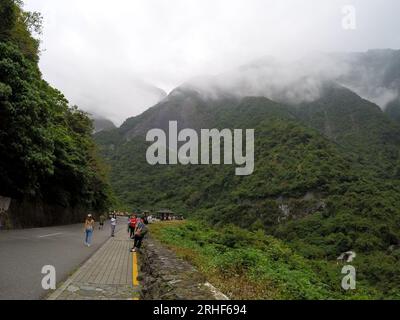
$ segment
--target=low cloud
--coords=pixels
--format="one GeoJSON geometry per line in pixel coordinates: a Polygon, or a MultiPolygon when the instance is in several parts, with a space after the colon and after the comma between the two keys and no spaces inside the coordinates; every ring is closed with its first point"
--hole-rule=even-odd
{"type": "Polygon", "coordinates": [[[400,57],[400,51],[388,50],[374,50],[364,53],[333,54],[315,53],[293,60],[286,60],[267,57],[215,77],[197,77],[187,82],[182,86],[200,92],[205,99],[214,99],[224,95],[241,97],[248,96],[263,96],[276,101],[292,104],[315,101],[321,96],[326,83],[337,83],[347,87],[363,97],[377,104],[383,109],[390,102],[399,97],[398,77],[394,77],[393,81],[388,80],[387,74],[393,67],[390,56],[400,57]]]}
{"type": "MultiPolygon", "coordinates": [[[[298,58],[315,51],[334,52],[366,51],[371,48],[395,48],[399,46],[400,38],[394,30],[399,30],[400,24],[398,17],[400,2],[396,0],[351,0],[344,3],[340,0],[325,1],[315,0],[170,0],[116,0],[112,2],[104,0],[25,0],[27,10],[39,10],[44,16],[44,29],[42,41],[41,69],[46,80],[64,92],[72,104],[79,104],[82,108],[96,111],[112,118],[115,122],[120,123],[127,117],[141,113],[159,98],[142,88],[151,85],[167,92],[196,76],[224,74],[259,57],[266,56],[298,58]],[[357,16],[357,28],[351,31],[342,29],[343,9],[344,4],[354,5],[357,16]]],[[[306,99],[312,99],[319,86],[311,77],[300,84],[308,84],[300,92],[292,91],[287,95],[296,100],[299,94],[306,99]]],[[[292,81],[289,74],[280,71],[277,82],[270,76],[275,70],[264,70],[269,78],[271,89],[287,77],[292,81]]],[[[264,79],[255,78],[253,83],[264,79]]]]}

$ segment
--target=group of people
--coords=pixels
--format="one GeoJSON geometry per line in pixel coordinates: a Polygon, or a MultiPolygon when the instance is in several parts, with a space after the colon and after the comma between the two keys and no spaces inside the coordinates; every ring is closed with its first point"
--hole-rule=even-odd
{"type": "Polygon", "coordinates": [[[139,216],[135,214],[132,214],[128,220],[128,232],[130,239],[134,239],[134,244],[132,250],[131,248],[131,252],[136,252],[141,246],[144,237],[147,232],[147,226],[146,228],[147,221],[146,216],[141,217],[137,217],[139,216]]]}
{"type": "MultiPolygon", "coordinates": [[[[132,214],[128,219],[128,232],[130,239],[134,240],[133,249],[132,247],[131,252],[135,252],[140,249],[142,242],[144,237],[147,232],[147,220],[146,216],[140,216],[136,214],[132,214]]],[[[95,221],[92,215],[88,214],[85,220],[84,228],[85,230],[85,245],[89,247],[91,246],[92,238],[95,226],[95,221]]],[[[111,237],[115,237],[115,231],[117,223],[117,217],[115,213],[112,213],[110,218],[111,232],[111,237]]],[[[104,228],[104,224],[107,218],[103,213],[99,218],[99,230],[102,230],[104,228]]]]}

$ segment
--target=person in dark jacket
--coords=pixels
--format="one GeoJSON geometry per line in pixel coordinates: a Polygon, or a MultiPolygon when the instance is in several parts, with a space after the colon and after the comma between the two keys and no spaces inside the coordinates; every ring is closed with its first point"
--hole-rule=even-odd
{"type": "Polygon", "coordinates": [[[145,224],[144,223],[142,218],[137,218],[136,223],[136,225],[134,235],[134,245],[132,249],[131,248],[131,252],[135,252],[140,249],[142,242],[144,237],[147,232],[147,228],[145,224]]]}

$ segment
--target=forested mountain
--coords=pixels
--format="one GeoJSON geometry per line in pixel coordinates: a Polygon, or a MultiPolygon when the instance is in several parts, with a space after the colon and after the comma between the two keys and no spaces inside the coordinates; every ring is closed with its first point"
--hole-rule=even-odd
{"type": "Polygon", "coordinates": [[[390,118],[399,124],[400,124],[400,99],[397,101],[393,101],[386,106],[385,112],[389,117],[390,118]]]}
{"type": "Polygon", "coordinates": [[[397,286],[392,281],[399,278],[400,212],[400,180],[399,171],[400,127],[376,105],[363,99],[353,92],[335,83],[328,82],[321,86],[320,97],[315,100],[294,105],[278,103],[263,97],[241,97],[225,94],[219,97],[209,97],[198,90],[185,86],[176,89],[164,100],[141,115],[129,119],[118,129],[96,134],[95,138],[111,168],[111,181],[121,203],[131,208],[154,209],[168,207],[189,216],[198,217],[218,227],[231,223],[254,230],[260,229],[285,241],[298,253],[309,259],[317,261],[327,259],[333,261],[344,251],[354,250],[358,253],[357,267],[362,280],[386,295],[398,295],[397,286]],[[252,175],[242,177],[234,175],[234,166],[228,165],[160,165],[152,166],[146,163],[145,153],[148,146],[144,138],[148,129],[161,128],[168,132],[168,120],[178,120],[178,128],[255,128],[255,169],[252,175]],[[381,263],[386,267],[383,273],[380,268],[381,263]]]}
{"type": "Polygon", "coordinates": [[[339,75],[337,80],[344,85],[356,92],[363,97],[378,104],[384,109],[389,103],[400,100],[400,50],[383,49],[377,50],[369,50],[366,52],[340,54],[331,54],[334,64],[344,66],[343,72],[339,75]]]}
{"type": "Polygon", "coordinates": [[[379,170],[379,174],[387,175],[394,174],[394,170],[399,162],[400,130],[399,124],[392,120],[387,112],[385,113],[376,105],[360,97],[348,89],[339,86],[335,86],[326,89],[321,97],[313,102],[303,103],[296,108],[296,115],[308,126],[314,128],[324,135],[327,138],[343,147],[349,154],[353,154],[357,157],[359,162],[365,165],[375,165],[383,170],[379,170]]]}
{"type": "Polygon", "coordinates": [[[115,124],[110,120],[106,118],[100,116],[94,115],[92,115],[91,118],[93,122],[94,129],[94,133],[96,133],[102,131],[106,131],[117,128],[116,127],[115,124]]]}
{"type": "Polygon", "coordinates": [[[39,54],[39,41],[30,34],[40,31],[40,14],[22,11],[19,1],[2,0],[0,4],[0,172],[0,195],[14,199],[18,205],[28,200],[39,211],[42,217],[39,223],[33,215],[11,223],[21,226],[40,224],[51,224],[82,219],[82,215],[65,217],[59,212],[42,212],[46,206],[54,205],[73,210],[80,208],[84,211],[101,211],[108,208],[110,191],[103,166],[97,156],[96,147],[92,139],[92,122],[86,114],[75,107],[69,107],[68,102],[60,91],[53,88],[43,79],[38,66],[39,54]]]}

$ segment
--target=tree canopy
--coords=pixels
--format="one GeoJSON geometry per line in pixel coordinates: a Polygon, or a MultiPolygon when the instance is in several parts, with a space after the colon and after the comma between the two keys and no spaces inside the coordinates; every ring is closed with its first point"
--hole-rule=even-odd
{"type": "Polygon", "coordinates": [[[32,36],[32,32],[41,33],[41,14],[22,11],[20,1],[4,0],[0,4],[0,153],[0,195],[18,198],[40,198],[47,202],[60,204],[67,207],[79,205],[102,211],[109,205],[110,193],[104,167],[100,162],[96,154],[96,148],[92,139],[93,125],[87,114],[74,107],[70,107],[62,93],[48,84],[43,78],[38,67],[39,41],[32,36]]]}

